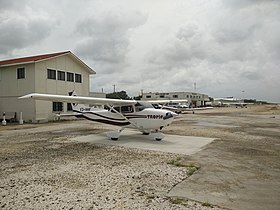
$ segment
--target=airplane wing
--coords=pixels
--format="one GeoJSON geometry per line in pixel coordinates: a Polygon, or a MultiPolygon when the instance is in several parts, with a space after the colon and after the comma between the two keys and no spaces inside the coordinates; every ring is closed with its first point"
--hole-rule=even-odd
{"type": "Polygon", "coordinates": [[[72,96],[62,95],[44,94],[36,93],[32,93],[21,97],[18,98],[21,99],[26,99],[30,98],[38,100],[52,101],[59,102],[76,103],[81,104],[100,105],[111,105],[116,106],[129,105],[136,104],[137,102],[133,100],[110,99],[106,98],[84,97],[82,96],[72,96]]]}
{"type": "Polygon", "coordinates": [[[185,108],[182,110],[187,111],[200,110],[204,110],[213,109],[213,107],[200,107],[196,108],[185,108]]]}
{"type": "Polygon", "coordinates": [[[149,100],[145,101],[147,100],[143,101],[144,102],[154,104],[160,104],[175,103],[185,103],[183,102],[187,103],[189,101],[185,99],[186,100],[149,100]]]}

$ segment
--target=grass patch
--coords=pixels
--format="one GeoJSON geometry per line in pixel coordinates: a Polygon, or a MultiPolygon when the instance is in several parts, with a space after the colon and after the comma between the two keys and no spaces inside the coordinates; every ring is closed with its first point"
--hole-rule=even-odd
{"type": "Polygon", "coordinates": [[[213,208],[213,205],[208,202],[204,202],[200,205],[207,207],[209,207],[213,208]]]}
{"type": "Polygon", "coordinates": [[[188,161],[183,159],[179,157],[178,158],[168,161],[167,164],[173,165],[177,167],[183,167],[187,168],[188,174],[190,176],[196,172],[196,171],[200,169],[200,165],[197,163],[188,161]]]}
{"type": "Polygon", "coordinates": [[[182,205],[187,207],[188,205],[188,200],[186,199],[181,198],[177,198],[173,197],[175,198],[169,198],[170,202],[173,204],[178,205],[182,205]]]}
{"type": "Polygon", "coordinates": [[[204,207],[207,207],[214,208],[214,205],[213,205],[208,202],[204,202],[202,203],[198,201],[192,200],[190,200],[191,203],[188,203],[189,201],[187,198],[177,197],[169,197],[170,204],[171,203],[175,205],[181,205],[186,207],[190,207],[190,205],[198,206],[196,205],[199,204],[204,207]]]}

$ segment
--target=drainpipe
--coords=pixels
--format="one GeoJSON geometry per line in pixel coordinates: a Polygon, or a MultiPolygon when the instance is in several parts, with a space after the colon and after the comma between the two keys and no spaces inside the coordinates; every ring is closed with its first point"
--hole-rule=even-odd
{"type": "Polygon", "coordinates": [[[21,111],[20,113],[19,124],[22,125],[23,124],[22,113],[21,111]]]}

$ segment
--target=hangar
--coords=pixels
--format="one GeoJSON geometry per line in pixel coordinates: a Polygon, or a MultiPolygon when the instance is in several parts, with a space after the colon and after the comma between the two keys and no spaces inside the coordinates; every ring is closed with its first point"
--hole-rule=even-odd
{"type": "Polygon", "coordinates": [[[36,122],[53,120],[57,113],[62,113],[71,111],[71,107],[70,104],[58,102],[54,102],[30,100],[19,100],[18,97],[35,92],[39,93],[58,94],[65,95],[74,90],[81,96],[89,96],[89,84],[90,76],[96,72],[82,61],[70,51],[63,52],[60,52],[12,59],[0,61],[0,118],[2,117],[2,113],[6,112],[7,119],[12,118],[18,121],[20,112],[22,112],[24,122],[36,122]]]}
{"type": "Polygon", "coordinates": [[[206,106],[206,102],[210,101],[208,95],[194,92],[164,92],[166,93],[160,92],[150,92],[148,93],[143,93],[142,96],[142,100],[156,100],[160,99],[165,100],[163,99],[170,100],[174,100],[179,99],[177,100],[184,99],[182,100],[187,99],[192,107],[201,107],[206,106]]]}

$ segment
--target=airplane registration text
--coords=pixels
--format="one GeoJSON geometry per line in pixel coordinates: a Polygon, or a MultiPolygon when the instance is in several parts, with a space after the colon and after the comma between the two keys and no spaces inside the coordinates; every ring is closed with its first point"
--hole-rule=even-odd
{"type": "Polygon", "coordinates": [[[147,115],[147,118],[150,119],[163,119],[163,115],[147,115]]]}

